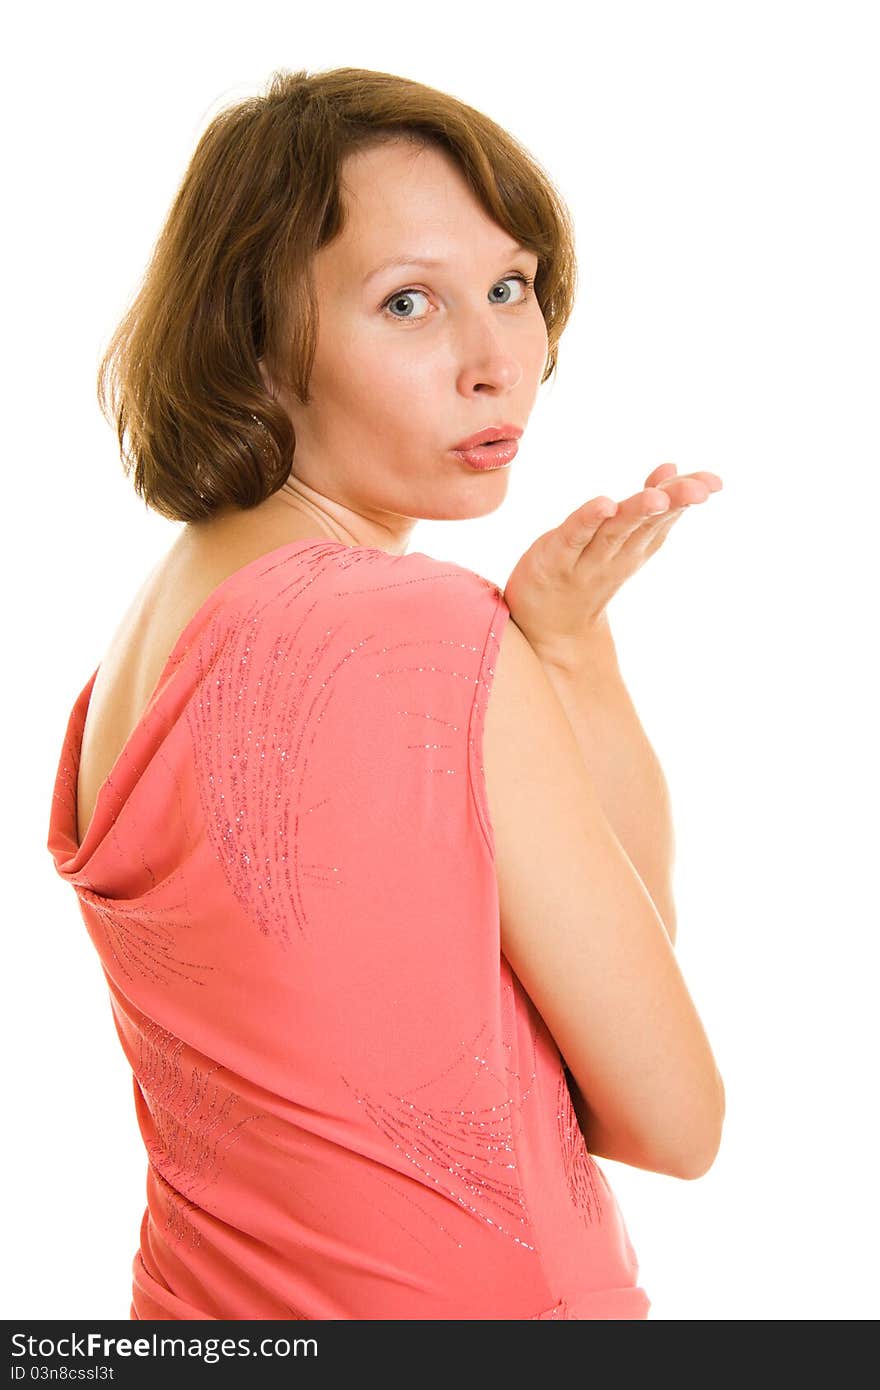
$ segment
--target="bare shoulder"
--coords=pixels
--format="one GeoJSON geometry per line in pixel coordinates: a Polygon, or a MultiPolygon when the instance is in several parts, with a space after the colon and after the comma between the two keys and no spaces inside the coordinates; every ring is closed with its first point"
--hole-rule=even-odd
{"type": "Polygon", "coordinates": [[[542,720],[549,742],[574,744],[574,735],[539,658],[511,615],[506,622],[500,639],[491,696],[487,709],[484,741],[490,754],[504,755],[509,750],[508,735],[523,725],[542,720]]]}
{"type": "MultiPolygon", "coordinates": [[[[524,839],[528,834],[539,837],[530,841],[534,846],[550,836],[557,846],[556,856],[583,851],[582,836],[586,828],[605,836],[608,848],[615,837],[603,814],[596,790],[582,762],[573,729],[538,656],[511,616],[504,626],[495,663],[495,672],[485,715],[483,753],[487,797],[492,818],[496,852],[496,866],[502,890],[518,878],[516,866],[521,865],[524,839]]],[[[506,916],[510,931],[516,936],[518,914],[512,911],[506,916]]]]}

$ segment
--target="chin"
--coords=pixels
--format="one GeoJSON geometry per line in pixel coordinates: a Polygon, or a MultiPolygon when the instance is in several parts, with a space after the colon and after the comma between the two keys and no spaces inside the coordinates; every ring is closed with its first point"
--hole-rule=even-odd
{"type": "Polygon", "coordinates": [[[497,486],[487,487],[484,479],[480,495],[461,499],[460,504],[453,509],[447,507],[434,520],[463,520],[474,519],[491,514],[501,506],[506,497],[506,488],[497,486]]]}

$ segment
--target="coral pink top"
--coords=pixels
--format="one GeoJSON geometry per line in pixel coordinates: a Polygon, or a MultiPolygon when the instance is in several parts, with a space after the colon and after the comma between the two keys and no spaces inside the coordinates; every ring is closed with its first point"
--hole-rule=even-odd
{"type": "Polygon", "coordinates": [[[285,545],[243,566],[215,589],[182,631],[142,718],[103,785],[83,845],[77,843],[76,790],[83,727],[96,670],[71,709],[55,783],[48,844],[58,874],[71,884],[107,981],[115,1027],[133,1073],[134,1109],[147,1153],[146,1205],[133,1267],[132,1319],[641,1319],[650,1306],[618,1204],[578,1130],[558,1047],[500,950],[499,902],[481,754],[482,726],[499,640],[509,613],[498,587],[472,571],[419,553],[400,555],[312,539],[285,545]]]}

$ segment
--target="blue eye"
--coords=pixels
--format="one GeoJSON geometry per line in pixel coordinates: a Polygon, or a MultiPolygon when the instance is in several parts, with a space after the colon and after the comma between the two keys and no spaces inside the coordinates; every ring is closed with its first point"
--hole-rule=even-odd
{"type": "MultiPolygon", "coordinates": [[[[383,309],[390,311],[392,305],[398,306],[402,303],[411,302],[419,297],[426,298],[425,292],[412,288],[397,290],[390,298],[383,303],[383,309]]],[[[400,317],[409,318],[418,317],[411,314],[407,314],[400,317]]],[[[391,314],[391,317],[396,318],[398,314],[391,314]]]]}
{"type": "MultiPolygon", "coordinates": [[[[391,317],[400,321],[414,320],[421,321],[426,315],[402,314],[391,313],[391,305],[400,305],[418,298],[426,298],[425,292],[412,287],[407,287],[396,291],[384,301],[381,307],[391,317]]],[[[524,304],[530,297],[534,281],[521,273],[515,273],[497,282],[492,288],[492,294],[500,286],[516,280],[521,283],[524,292],[518,300],[511,301],[514,304],[524,304]]],[[[495,298],[493,302],[501,304],[511,303],[510,299],[501,299],[495,298]]]]}
{"type": "MultiPolygon", "coordinates": [[[[534,283],[534,281],[521,274],[516,274],[505,278],[504,280],[497,282],[497,285],[505,285],[512,281],[517,281],[521,283],[524,291],[520,299],[513,302],[518,303],[524,303],[529,297],[529,293],[534,283]]],[[[494,302],[506,303],[510,300],[496,300],[494,302]]],[[[498,286],[493,286],[493,290],[498,286]]]]}

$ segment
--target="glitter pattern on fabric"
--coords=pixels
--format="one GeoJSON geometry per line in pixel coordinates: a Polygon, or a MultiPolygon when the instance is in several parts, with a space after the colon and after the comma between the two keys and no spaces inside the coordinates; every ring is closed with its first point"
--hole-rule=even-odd
{"type": "Polygon", "coordinates": [[[365,1095],[353,1088],[358,1103],[390,1141],[427,1179],[478,1218],[529,1250],[535,1250],[529,1216],[517,1171],[512,1113],[517,1102],[508,1076],[498,1076],[492,1071],[491,1056],[498,1050],[479,1042],[486,1032],[485,1024],[471,1044],[462,1043],[462,1050],[446,1070],[405,1095],[365,1095]],[[476,1095],[483,1097],[483,1104],[473,1104],[476,1095]]]}
{"type": "Polygon", "coordinates": [[[174,977],[198,985],[204,985],[214,966],[204,961],[189,961],[177,955],[178,937],[191,929],[178,904],[156,912],[141,904],[136,908],[124,903],[109,904],[99,896],[82,886],[79,890],[80,900],[92,909],[92,921],[102,929],[106,947],[120,973],[131,981],[138,975],[155,982],[169,983],[174,977]]]}
{"type": "Polygon", "coordinates": [[[564,1072],[560,1075],[558,1086],[557,1116],[559,1125],[559,1133],[567,1184],[572,1203],[587,1222],[602,1222],[602,1204],[596,1178],[596,1169],[594,1161],[588,1151],[578,1124],[564,1072]]]}
{"type": "Polygon", "coordinates": [[[170,1207],[166,1230],[175,1225],[178,1236],[185,1225],[197,1244],[199,1237],[185,1217],[186,1208],[206,1207],[208,1190],[218,1182],[229,1148],[240,1138],[242,1127],[264,1117],[258,1112],[248,1114],[239,1097],[219,1082],[219,1066],[199,1066],[186,1044],[150,1020],[144,1020],[138,1040],[138,1058],[133,1072],[152,1124],[152,1137],[144,1136],[151,1164],[175,1197],[184,1198],[170,1207]]]}

